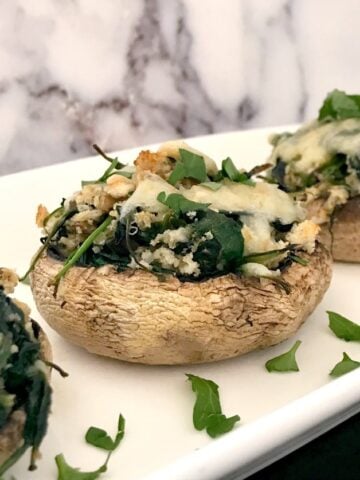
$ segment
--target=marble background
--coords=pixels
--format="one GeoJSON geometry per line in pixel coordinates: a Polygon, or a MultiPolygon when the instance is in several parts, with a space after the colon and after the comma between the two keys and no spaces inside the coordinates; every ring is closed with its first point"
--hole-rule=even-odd
{"type": "Polygon", "coordinates": [[[320,103],[327,92],[335,87],[360,93],[360,43],[358,39],[360,20],[360,0],[25,0],[24,0],[0,0],[0,174],[12,172],[84,156],[91,153],[91,144],[95,141],[110,151],[171,138],[271,125],[297,122],[315,115],[320,103]]]}

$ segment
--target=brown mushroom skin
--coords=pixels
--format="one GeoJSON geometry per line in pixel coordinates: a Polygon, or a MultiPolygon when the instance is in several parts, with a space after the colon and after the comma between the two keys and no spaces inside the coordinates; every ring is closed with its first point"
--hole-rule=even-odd
{"type": "Polygon", "coordinates": [[[346,204],[336,210],[334,214],[332,223],[330,227],[330,237],[331,241],[333,258],[337,261],[350,262],[360,262],[360,195],[359,195],[348,200],[346,204]]]}
{"type": "MultiPolygon", "coordinates": [[[[18,409],[13,412],[7,422],[0,431],[0,465],[2,465],[16,450],[22,446],[23,442],[23,431],[26,419],[26,415],[23,409],[18,409]]],[[[52,355],[51,346],[46,335],[39,325],[33,320],[31,320],[35,336],[39,340],[41,349],[41,358],[48,361],[52,361],[52,355]]],[[[50,369],[49,371],[49,377],[50,375],[50,369]]]]}
{"type": "Polygon", "coordinates": [[[288,294],[272,280],[246,278],[231,274],[199,282],[180,282],[175,276],[161,282],[154,274],[140,270],[128,270],[118,274],[113,267],[92,268],[73,267],[61,281],[55,297],[53,280],[63,264],[45,255],[38,262],[31,276],[31,286],[38,310],[51,327],[68,340],[94,353],[130,362],[167,365],[211,362],[244,354],[252,350],[276,344],[290,337],[300,326],[320,302],[329,285],[331,277],[331,258],[327,249],[318,243],[312,255],[302,254],[310,262],[305,267],[294,262],[281,276],[290,286],[292,292],[288,294]]]}

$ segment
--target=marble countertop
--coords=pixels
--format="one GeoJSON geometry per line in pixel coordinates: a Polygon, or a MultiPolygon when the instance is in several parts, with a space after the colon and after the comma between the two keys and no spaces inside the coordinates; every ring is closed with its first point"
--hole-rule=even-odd
{"type": "Polygon", "coordinates": [[[356,0],[341,2],[334,0],[205,0],[61,0],[5,0],[0,5],[0,174],[12,172],[80,157],[92,153],[91,144],[96,142],[109,151],[174,138],[231,130],[296,122],[313,117],[326,93],[336,87],[356,93],[360,91],[360,44],[357,39],[360,20],[360,3],[356,0]]]}

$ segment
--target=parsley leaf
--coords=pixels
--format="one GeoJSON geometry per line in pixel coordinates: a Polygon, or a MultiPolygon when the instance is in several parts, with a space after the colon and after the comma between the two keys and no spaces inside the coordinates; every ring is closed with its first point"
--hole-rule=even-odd
{"type": "Polygon", "coordinates": [[[352,360],[344,351],[343,354],[343,360],[338,363],[334,367],[329,374],[330,376],[334,377],[338,377],[351,371],[359,367],[360,367],[360,362],[358,361],[352,360]]]}
{"type": "Polygon", "coordinates": [[[296,360],[295,354],[301,343],[298,339],[289,351],[285,353],[271,359],[267,361],[265,365],[269,373],[274,371],[279,372],[300,371],[296,360]]]}
{"type": "Polygon", "coordinates": [[[249,178],[248,174],[244,172],[240,172],[236,167],[230,157],[227,157],[226,159],[222,161],[222,172],[223,176],[229,178],[231,181],[239,183],[243,183],[252,186],[256,185],[255,184],[255,182],[249,178]]]}
{"type": "Polygon", "coordinates": [[[350,118],[360,118],[360,95],[349,95],[342,91],[338,90],[334,90],[328,94],[319,112],[318,119],[319,121],[328,120],[340,120],[350,118]]]}
{"type": "Polygon", "coordinates": [[[360,325],[359,325],[336,313],[331,311],[327,311],[329,319],[329,327],[337,337],[343,339],[347,341],[360,341],[360,325]]]}
{"type": "Polygon", "coordinates": [[[181,213],[184,214],[191,211],[207,210],[209,204],[205,204],[191,201],[185,198],[183,195],[175,193],[169,194],[167,197],[165,192],[160,192],[158,196],[157,195],[157,200],[161,203],[165,205],[174,211],[177,216],[181,213]]]}
{"type": "Polygon", "coordinates": [[[194,427],[198,430],[206,429],[208,435],[214,438],[233,429],[234,426],[241,418],[237,415],[230,417],[226,417],[222,412],[219,396],[218,385],[213,381],[190,374],[186,374],[192,385],[192,389],[196,394],[196,400],[193,411],[193,421],[194,427]]]}
{"type": "Polygon", "coordinates": [[[95,427],[90,427],[87,432],[85,438],[87,443],[110,452],[114,451],[119,445],[124,436],[125,430],[125,421],[124,417],[120,414],[119,416],[117,429],[118,429],[115,439],[113,440],[108,434],[105,430],[95,427]]]}
{"type": "Polygon", "coordinates": [[[55,461],[58,469],[58,476],[57,480],[94,480],[98,479],[101,474],[107,471],[107,467],[103,465],[95,471],[91,472],[81,472],[78,468],[74,468],[67,464],[67,463],[63,455],[64,454],[60,454],[55,457],[55,461]]]}
{"type": "Polygon", "coordinates": [[[225,215],[208,209],[199,220],[198,222],[192,224],[193,228],[198,235],[201,236],[210,231],[221,246],[220,257],[225,262],[225,266],[231,267],[240,265],[243,259],[244,239],[241,230],[241,225],[233,219],[228,217],[225,215]]]}
{"type": "Polygon", "coordinates": [[[58,480],[97,480],[101,474],[107,471],[107,466],[112,453],[119,445],[125,433],[125,419],[121,414],[119,415],[116,438],[113,440],[105,430],[95,427],[90,427],[85,435],[85,439],[87,443],[96,447],[106,450],[108,454],[104,463],[97,470],[90,472],[81,472],[78,468],[74,468],[67,464],[63,455],[64,454],[60,454],[55,457],[55,461],[58,469],[58,480]]]}
{"type": "Polygon", "coordinates": [[[175,167],[168,180],[170,184],[174,185],[180,181],[185,178],[190,178],[196,180],[200,182],[205,182],[207,178],[206,166],[203,157],[187,150],[179,148],[180,158],[175,167]]]}

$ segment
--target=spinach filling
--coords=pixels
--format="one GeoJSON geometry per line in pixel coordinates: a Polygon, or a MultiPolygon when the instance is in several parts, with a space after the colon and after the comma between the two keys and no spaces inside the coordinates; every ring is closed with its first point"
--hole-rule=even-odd
{"type": "Polygon", "coordinates": [[[38,449],[47,429],[47,422],[51,400],[51,390],[45,374],[38,364],[41,358],[39,341],[35,336],[39,334],[33,326],[34,336],[29,333],[23,311],[8,297],[0,286],[0,373],[1,377],[0,384],[0,429],[4,426],[14,411],[20,409],[24,410],[26,417],[23,434],[23,443],[0,467],[0,476],[12,465],[13,465],[27,448],[32,448],[30,469],[34,469],[38,449]]]}

